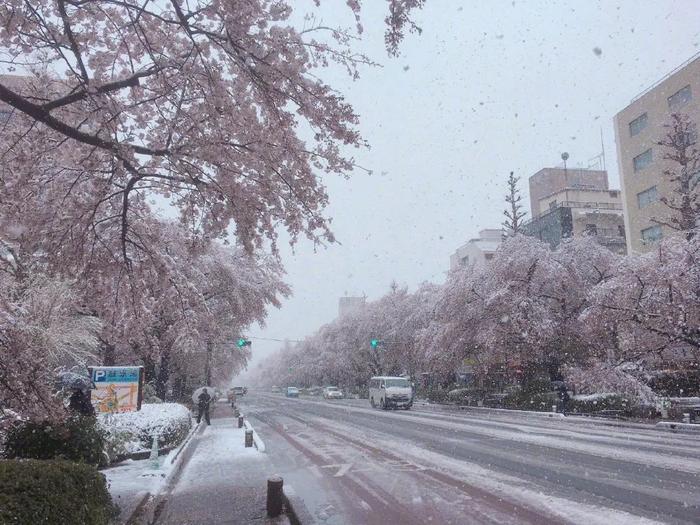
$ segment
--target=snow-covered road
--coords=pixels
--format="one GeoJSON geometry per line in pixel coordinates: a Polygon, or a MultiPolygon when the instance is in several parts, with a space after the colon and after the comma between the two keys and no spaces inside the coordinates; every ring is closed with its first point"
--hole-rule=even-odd
{"type": "Polygon", "coordinates": [[[285,486],[304,502],[302,522],[337,524],[354,523],[408,524],[439,523],[574,523],[595,524],[700,523],[700,435],[672,434],[641,425],[616,427],[584,422],[488,411],[452,412],[421,408],[407,412],[373,410],[360,401],[327,402],[317,398],[287,399],[278,395],[254,392],[240,402],[267,446],[270,459],[285,478],[285,486]]]}

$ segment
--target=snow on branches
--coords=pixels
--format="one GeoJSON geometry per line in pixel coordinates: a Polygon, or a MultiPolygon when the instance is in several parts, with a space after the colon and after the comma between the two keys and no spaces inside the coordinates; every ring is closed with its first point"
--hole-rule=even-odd
{"type": "MultiPolygon", "coordinates": [[[[357,129],[358,117],[339,93],[321,80],[314,69],[338,63],[354,77],[367,58],[352,51],[348,31],[317,25],[299,31],[290,23],[291,5],[280,0],[169,2],[39,0],[30,3],[10,0],[0,5],[0,49],[10,70],[27,76],[21,81],[0,77],[0,100],[15,109],[15,125],[2,136],[3,162],[9,171],[44,184],[67,182],[63,198],[80,201],[80,233],[113,226],[119,231],[122,259],[130,262],[129,246],[139,242],[132,225],[140,218],[139,200],[156,193],[178,207],[181,219],[211,237],[223,237],[233,225],[237,242],[250,251],[268,241],[275,247],[278,224],[284,226],[294,240],[302,234],[316,241],[334,240],[323,212],[328,200],[320,175],[330,173],[348,175],[355,163],[345,151],[365,145],[357,129]]],[[[406,28],[418,29],[408,15],[424,1],[391,0],[387,46],[393,53],[406,28]]],[[[349,7],[359,16],[360,3],[352,1],[349,7]]]]}

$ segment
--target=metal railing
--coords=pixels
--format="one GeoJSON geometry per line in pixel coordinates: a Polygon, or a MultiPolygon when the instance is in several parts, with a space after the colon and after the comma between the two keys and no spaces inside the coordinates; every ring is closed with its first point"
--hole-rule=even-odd
{"type": "Polygon", "coordinates": [[[658,86],[667,79],[674,74],[691,63],[695,60],[700,57],[700,52],[698,52],[680,65],[675,68],[653,84],[637,95],[631,100],[630,105],[645,95],[658,86]]]}
{"type": "Polygon", "coordinates": [[[614,203],[583,202],[572,201],[560,201],[562,202],[557,202],[547,210],[539,214],[532,217],[522,224],[527,225],[541,218],[546,216],[560,208],[590,209],[607,210],[622,210],[623,208],[622,204],[614,203]]]}

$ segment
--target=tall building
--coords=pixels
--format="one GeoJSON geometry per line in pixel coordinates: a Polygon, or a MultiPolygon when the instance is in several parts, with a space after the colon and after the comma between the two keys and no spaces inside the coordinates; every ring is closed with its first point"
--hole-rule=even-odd
{"type": "Polygon", "coordinates": [[[543,168],[528,179],[531,208],[531,218],[540,214],[539,201],[548,196],[566,189],[579,189],[608,190],[608,177],[607,172],[601,170],[554,168],[543,168]]]}
{"type": "Polygon", "coordinates": [[[484,229],[479,232],[479,237],[471,239],[466,243],[457,249],[455,253],[450,256],[450,271],[460,267],[466,267],[472,265],[479,265],[484,264],[493,259],[495,253],[502,241],[502,231],[499,229],[484,229]]]}
{"type": "Polygon", "coordinates": [[[565,238],[585,234],[594,236],[598,242],[615,252],[622,254],[626,252],[624,223],[621,194],[619,190],[609,189],[607,172],[598,170],[555,168],[544,168],[529,178],[532,217],[523,225],[525,233],[548,243],[553,249],[565,238]]]}
{"type": "Polygon", "coordinates": [[[658,143],[668,132],[663,126],[670,123],[670,116],[674,113],[687,114],[696,125],[700,126],[700,52],[633,99],[631,103],[614,117],[619,168],[625,212],[625,224],[627,232],[628,253],[638,253],[650,250],[655,241],[672,232],[670,228],[654,221],[665,222],[672,212],[660,200],[665,196],[670,196],[672,191],[669,183],[664,180],[663,171],[670,164],[663,159],[664,151],[658,143]]]}

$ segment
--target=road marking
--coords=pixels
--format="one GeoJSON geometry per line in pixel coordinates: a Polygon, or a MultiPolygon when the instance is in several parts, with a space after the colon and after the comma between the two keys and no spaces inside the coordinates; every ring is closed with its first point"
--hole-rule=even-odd
{"type": "Polygon", "coordinates": [[[328,469],[338,468],[337,472],[334,475],[334,477],[341,477],[345,475],[349,471],[352,466],[352,463],[345,463],[341,464],[336,464],[324,465],[320,468],[330,468],[328,469]]]}

